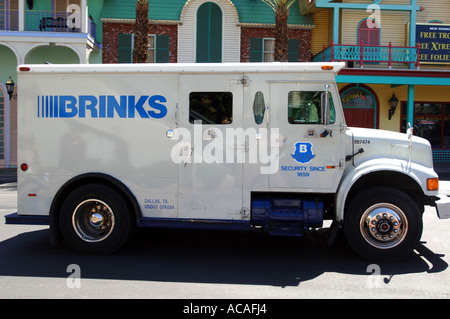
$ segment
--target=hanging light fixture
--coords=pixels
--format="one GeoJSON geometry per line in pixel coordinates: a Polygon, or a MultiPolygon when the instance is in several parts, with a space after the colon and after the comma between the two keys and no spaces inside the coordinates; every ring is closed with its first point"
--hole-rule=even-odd
{"type": "Polygon", "coordinates": [[[390,98],[388,102],[390,107],[389,112],[389,120],[391,120],[392,116],[395,114],[396,108],[398,104],[399,100],[396,98],[394,92],[391,98],[390,98]]]}
{"type": "Polygon", "coordinates": [[[9,94],[9,99],[14,98],[12,97],[17,98],[15,97],[18,96],[13,94],[15,86],[15,82],[12,80],[11,75],[7,81],[6,80],[6,85],[8,96],[9,94]]]}

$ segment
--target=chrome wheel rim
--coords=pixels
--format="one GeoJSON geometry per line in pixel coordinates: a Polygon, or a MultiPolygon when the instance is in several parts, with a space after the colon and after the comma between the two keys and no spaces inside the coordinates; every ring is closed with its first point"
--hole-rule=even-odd
{"type": "Polygon", "coordinates": [[[96,199],[88,199],[79,204],[75,209],[72,216],[72,224],[75,231],[82,240],[88,242],[99,242],[107,238],[113,231],[115,224],[114,214],[110,207],[103,201],[96,199]]]}
{"type": "Polygon", "coordinates": [[[408,224],[406,216],[400,208],[390,203],[379,203],[368,208],[363,214],[360,221],[360,230],[363,237],[366,241],[368,243],[374,247],[380,249],[390,249],[399,245],[406,237],[408,230],[408,224]]]}

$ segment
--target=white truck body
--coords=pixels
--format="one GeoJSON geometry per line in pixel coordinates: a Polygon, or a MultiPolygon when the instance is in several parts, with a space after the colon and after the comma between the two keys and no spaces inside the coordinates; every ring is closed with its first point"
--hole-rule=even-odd
{"type": "MultiPolygon", "coordinates": [[[[48,223],[55,232],[60,232],[61,220],[60,213],[67,201],[74,201],[74,190],[88,184],[101,184],[114,189],[127,203],[134,222],[139,226],[188,227],[236,229],[262,229],[276,235],[302,235],[306,229],[321,227],[323,219],[330,219],[341,226],[353,197],[370,186],[383,186],[399,189],[416,202],[419,211],[423,211],[423,205],[437,204],[440,218],[449,218],[446,196],[438,202],[437,175],[434,171],[430,145],[426,140],[406,134],[346,127],[335,78],[344,63],[254,63],[224,64],[73,65],[26,65],[18,67],[18,156],[21,166],[18,170],[18,213],[6,218],[9,223],[31,222],[48,223]]],[[[101,224],[107,235],[85,236],[82,226],[75,225],[75,211],[72,215],[72,225],[83,244],[101,245],[119,223],[119,216],[109,213],[107,227],[105,214],[87,213],[86,227],[97,227],[101,224]]],[[[383,240],[378,248],[376,241],[368,240],[379,251],[387,251],[383,240]]],[[[105,199],[98,201],[106,208],[110,206],[105,199]]],[[[91,249],[74,244],[74,249],[87,250],[91,249]]],[[[402,213],[391,213],[400,221],[402,213]]],[[[405,236],[408,229],[399,229],[405,236]]],[[[72,205],[78,209],[85,204],[72,205]]]]}

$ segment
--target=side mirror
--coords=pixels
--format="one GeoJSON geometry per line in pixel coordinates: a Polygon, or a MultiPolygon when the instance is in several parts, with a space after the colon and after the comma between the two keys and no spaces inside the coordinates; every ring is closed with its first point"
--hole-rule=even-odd
{"type": "Polygon", "coordinates": [[[329,85],[326,85],[326,90],[325,92],[321,94],[321,106],[322,120],[322,124],[326,126],[330,123],[330,114],[329,103],[330,93],[328,90],[329,85]]]}

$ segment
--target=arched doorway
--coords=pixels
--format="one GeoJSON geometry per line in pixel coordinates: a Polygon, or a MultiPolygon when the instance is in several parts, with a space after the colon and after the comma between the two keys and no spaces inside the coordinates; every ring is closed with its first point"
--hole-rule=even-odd
{"type": "Polygon", "coordinates": [[[197,12],[197,29],[196,52],[196,62],[222,62],[222,29],[223,25],[221,8],[215,3],[211,2],[206,2],[200,6],[197,12]]]}
{"type": "Polygon", "coordinates": [[[371,128],[375,129],[378,128],[379,120],[378,111],[378,99],[374,91],[367,86],[360,84],[355,85],[353,84],[343,88],[340,92],[346,123],[349,127],[356,127],[371,128]]]}

